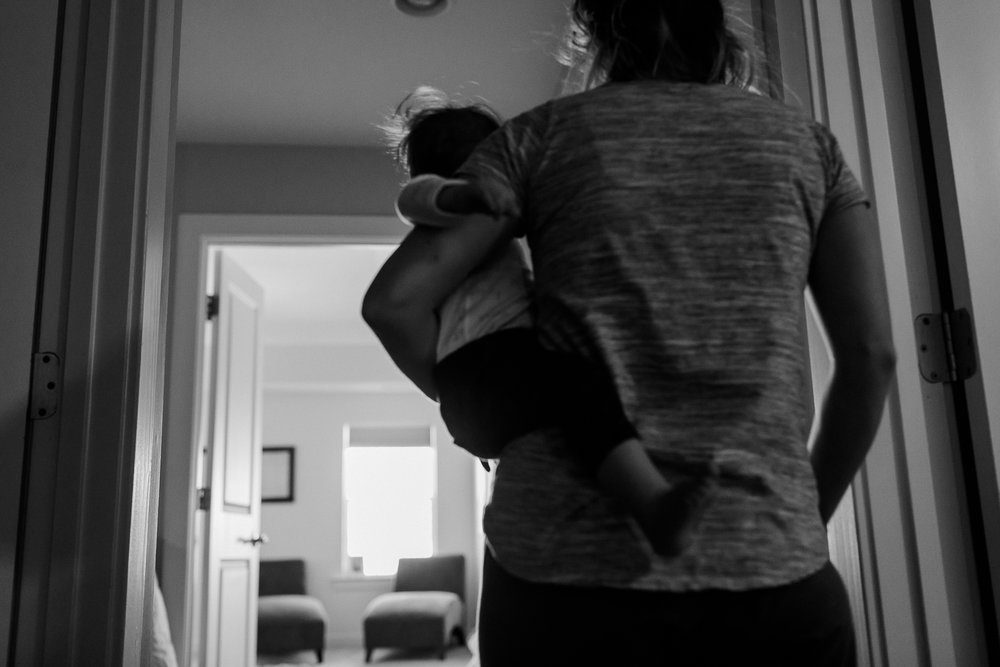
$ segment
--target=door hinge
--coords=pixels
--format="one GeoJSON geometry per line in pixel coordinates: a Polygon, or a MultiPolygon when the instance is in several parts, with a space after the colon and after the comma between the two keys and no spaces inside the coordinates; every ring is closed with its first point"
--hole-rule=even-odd
{"type": "Polygon", "coordinates": [[[972,321],[970,313],[965,308],[954,311],[947,311],[942,313],[920,314],[915,321],[915,328],[919,354],[919,366],[922,377],[929,382],[936,383],[956,382],[967,379],[975,374],[977,367],[972,321]]]}
{"type": "Polygon", "coordinates": [[[60,404],[62,391],[61,374],[61,361],[59,356],[50,352],[33,353],[32,362],[32,381],[29,410],[30,418],[36,420],[49,418],[57,412],[60,404]]]}
{"type": "Polygon", "coordinates": [[[217,294],[207,295],[206,314],[208,320],[211,320],[219,314],[219,297],[217,294]]]}
{"type": "Polygon", "coordinates": [[[211,495],[211,488],[197,488],[197,509],[199,510],[206,511],[210,509],[211,495]]]}

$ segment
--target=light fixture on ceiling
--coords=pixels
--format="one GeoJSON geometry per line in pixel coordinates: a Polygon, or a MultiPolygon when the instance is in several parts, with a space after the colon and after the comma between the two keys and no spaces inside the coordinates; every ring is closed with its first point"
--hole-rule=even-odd
{"type": "Polygon", "coordinates": [[[409,15],[421,17],[433,16],[442,12],[449,6],[449,0],[394,0],[394,4],[398,10],[409,15]]]}

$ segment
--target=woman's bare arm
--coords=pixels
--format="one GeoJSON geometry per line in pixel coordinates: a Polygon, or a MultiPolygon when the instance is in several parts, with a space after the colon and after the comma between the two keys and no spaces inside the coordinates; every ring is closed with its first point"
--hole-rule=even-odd
{"type": "Polygon", "coordinates": [[[812,446],[811,459],[817,482],[821,515],[824,522],[829,520],[861,465],[871,445],[880,421],[895,366],[895,355],[890,327],[888,298],[876,223],[868,209],[860,204],[829,214],[822,221],[810,269],[809,286],[834,358],[834,370],[819,416],[819,426],[812,446]]]}
{"type": "Polygon", "coordinates": [[[438,331],[437,309],[449,294],[501,244],[513,238],[513,223],[484,216],[471,216],[462,224],[448,228],[415,227],[381,268],[366,292],[362,305],[362,315],[400,370],[429,397],[436,400],[437,394],[433,379],[438,331]]]}

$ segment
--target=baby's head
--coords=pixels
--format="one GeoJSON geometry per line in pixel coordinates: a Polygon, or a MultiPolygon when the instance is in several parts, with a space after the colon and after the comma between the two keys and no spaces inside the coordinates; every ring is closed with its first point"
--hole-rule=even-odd
{"type": "Polygon", "coordinates": [[[441,91],[428,87],[420,87],[404,99],[393,114],[382,127],[386,134],[389,147],[396,160],[412,177],[428,173],[446,177],[453,176],[478,144],[500,126],[500,117],[488,107],[480,103],[460,104],[452,101],[441,91]]]}

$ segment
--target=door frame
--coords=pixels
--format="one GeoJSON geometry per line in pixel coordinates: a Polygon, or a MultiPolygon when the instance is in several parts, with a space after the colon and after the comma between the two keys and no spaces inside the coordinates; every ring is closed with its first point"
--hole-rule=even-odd
{"type": "Polygon", "coordinates": [[[209,253],[213,246],[251,245],[362,244],[395,244],[402,240],[406,230],[394,216],[360,216],[205,214],[185,213],[177,216],[175,249],[171,271],[171,306],[166,343],[168,362],[166,385],[158,557],[164,596],[177,655],[191,665],[196,665],[201,643],[200,601],[195,593],[203,583],[200,549],[205,537],[196,501],[199,449],[204,441],[205,387],[204,303],[209,284],[209,253]]]}
{"type": "Polygon", "coordinates": [[[51,123],[58,30],[58,4],[57,0],[27,4],[1,3],[0,13],[0,90],[4,90],[4,103],[0,108],[0,162],[3,178],[0,182],[0,219],[7,221],[0,230],[0,310],[6,317],[0,331],[0,407],[0,465],[0,624],[0,665],[6,664],[12,647],[19,574],[20,508],[29,419],[29,401],[34,340],[34,314],[40,288],[39,271],[42,249],[51,123]]]}
{"type": "Polygon", "coordinates": [[[927,235],[929,212],[920,153],[929,149],[914,129],[915,108],[900,0],[842,0],[838,2],[802,1],[815,32],[821,64],[817,79],[825,94],[829,124],[840,140],[849,164],[862,166],[858,172],[876,206],[890,298],[890,313],[898,358],[896,378],[878,436],[855,487],[855,499],[860,487],[868,534],[862,536],[862,548],[873,565],[865,574],[873,598],[865,601],[882,622],[881,645],[874,652],[881,664],[938,665],[986,664],[975,568],[969,560],[968,511],[963,505],[962,461],[956,452],[955,411],[944,386],[926,383],[920,375],[914,322],[921,313],[940,311],[941,301],[931,242],[927,235]]]}
{"type": "Polygon", "coordinates": [[[176,80],[181,0],[92,0],[88,2],[65,0],[53,21],[57,37],[43,218],[18,221],[43,230],[39,295],[32,318],[34,329],[33,351],[52,351],[62,359],[55,387],[62,389],[57,410],[51,418],[34,421],[25,440],[17,551],[20,567],[15,583],[13,626],[0,629],[9,648],[3,658],[14,664],[147,664],[153,597],[152,538],[155,534],[163,365],[160,325],[165,318],[164,267],[170,236],[176,80]]]}
{"type": "Polygon", "coordinates": [[[994,87],[984,86],[977,74],[987,70],[991,54],[1000,56],[1000,48],[992,39],[982,40],[983,34],[1000,26],[1000,7],[975,1],[919,0],[912,5],[913,39],[920,66],[917,77],[923,105],[925,140],[929,146],[928,190],[933,192],[935,201],[935,243],[942,282],[943,310],[967,309],[972,317],[972,341],[976,349],[976,372],[968,379],[948,385],[946,392],[954,405],[957,445],[962,453],[962,480],[967,494],[962,498],[968,519],[972,555],[979,578],[980,602],[990,664],[1000,663],[1000,531],[992,529],[1000,523],[1000,443],[993,438],[1000,430],[1000,366],[997,354],[989,354],[1000,344],[1000,307],[994,293],[1000,277],[995,256],[1000,239],[994,220],[1000,203],[1000,192],[995,186],[1000,167],[1000,124],[995,122],[1000,110],[994,87]],[[978,45],[974,55],[967,45],[978,45]]]}

